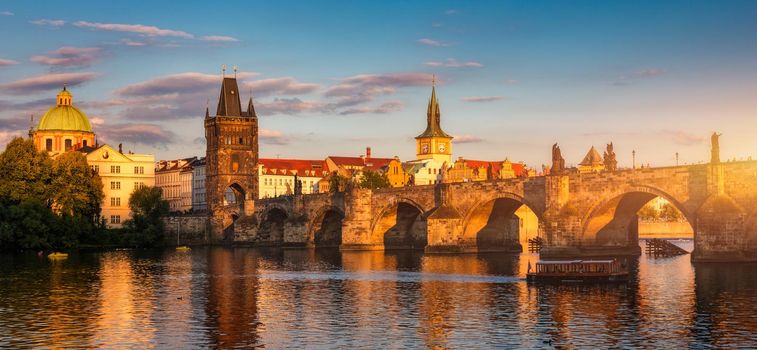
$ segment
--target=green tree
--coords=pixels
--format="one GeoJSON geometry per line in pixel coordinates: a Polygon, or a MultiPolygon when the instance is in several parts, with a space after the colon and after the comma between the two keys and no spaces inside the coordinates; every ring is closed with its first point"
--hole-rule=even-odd
{"type": "Polygon", "coordinates": [[[162,198],[162,192],[160,188],[156,187],[144,187],[135,190],[131,195],[129,201],[129,206],[132,212],[132,218],[126,222],[127,244],[138,247],[152,247],[161,244],[164,239],[164,233],[165,229],[162,217],[169,213],[169,203],[162,198]]]}
{"type": "Polygon", "coordinates": [[[14,138],[6,147],[5,151],[0,154],[0,201],[16,204],[30,200],[40,202],[49,206],[51,202],[51,185],[52,179],[51,160],[47,153],[38,151],[31,140],[25,140],[21,138],[14,138]]]}
{"type": "Polygon", "coordinates": [[[346,191],[350,185],[351,180],[348,178],[340,175],[336,172],[333,172],[329,177],[329,193],[333,193],[346,191]]]}
{"type": "Polygon", "coordinates": [[[672,222],[681,220],[682,216],[681,212],[671,203],[665,203],[662,207],[660,213],[660,217],[664,219],[664,220],[668,222],[672,222]]]}
{"type": "Polygon", "coordinates": [[[390,183],[385,173],[378,172],[369,170],[365,170],[361,179],[358,184],[359,188],[371,189],[375,189],[386,188],[390,186],[390,183]]]}
{"type": "Polygon", "coordinates": [[[654,221],[660,218],[660,214],[658,210],[654,207],[654,201],[651,201],[646,204],[639,210],[637,214],[639,218],[645,221],[654,221]]]}
{"type": "Polygon", "coordinates": [[[66,152],[57,157],[53,162],[52,175],[52,182],[54,207],[63,215],[80,217],[92,225],[99,222],[102,202],[104,197],[103,184],[99,176],[91,170],[84,155],[79,152],[66,152]]]}

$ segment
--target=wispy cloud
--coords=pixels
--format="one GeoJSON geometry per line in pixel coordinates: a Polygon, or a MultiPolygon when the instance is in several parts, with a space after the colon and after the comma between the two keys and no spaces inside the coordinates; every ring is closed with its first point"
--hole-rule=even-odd
{"type": "Polygon", "coordinates": [[[194,35],[184,31],[159,28],[160,27],[138,24],[103,23],[83,21],[78,21],[72,24],[77,27],[85,28],[97,30],[134,33],[147,36],[178,37],[180,38],[193,39],[194,35]]]}
{"type": "Polygon", "coordinates": [[[444,47],[449,46],[449,44],[445,42],[443,42],[428,38],[422,38],[415,41],[419,44],[427,46],[436,47],[444,47]]]}
{"type": "Polygon", "coordinates": [[[253,94],[257,96],[282,95],[294,95],[311,93],[317,91],[320,87],[320,85],[311,83],[303,83],[298,81],[292,77],[282,77],[278,78],[274,78],[257,80],[245,83],[243,87],[252,89],[253,94]]]}
{"type": "Polygon", "coordinates": [[[239,40],[233,37],[227,36],[212,35],[208,36],[203,36],[199,39],[205,41],[224,42],[235,42],[239,41],[239,40]]]}
{"type": "Polygon", "coordinates": [[[0,67],[5,66],[15,65],[19,63],[18,62],[13,60],[7,59],[0,59],[0,67]]]}
{"type": "Polygon", "coordinates": [[[401,110],[404,106],[402,102],[398,101],[390,101],[382,104],[377,107],[362,107],[350,108],[343,111],[339,112],[340,115],[361,114],[386,114],[396,112],[401,110]]]}
{"type": "Polygon", "coordinates": [[[139,41],[135,41],[130,39],[122,39],[120,42],[125,45],[128,46],[136,47],[141,46],[146,46],[147,44],[147,43],[139,41]]]}
{"type": "Polygon", "coordinates": [[[75,86],[85,83],[96,78],[98,74],[91,72],[81,72],[79,73],[59,73],[47,74],[19,80],[13,82],[0,85],[0,92],[11,94],[19,95],[54,89],[58,89],[64,85],[75,86]]]}
{"type": "Polygon", "coordinates": [[[494,101],[503,100],[507,98],[504,96],[471,96],[469,97],[463,97],[462,100],[466,102],[471,102],[475,103],[484,102],[490,102],[494,101]]]}
{"type": "Polygon", "coordinates": [[[453,142],[458,144],[471,143],[478,143],[483,142],[483,139],[479,137],[471,135],[454,135],[453,138],[453,142]]]}
{"type": "Polygon", "coordinates": [[[672,139],[673,142],[679,145],[687,146],[691,145],[700,144],[706,141],[707,137],[704,135],[700,135],[694,134],[681,130],[663,130],[662,134],[672,139]]]}
{"type": "Polygon", "coordinates": [[[0,11],[0,16],[13,16],[14,14],[13,12],[7,11],[0,11]]]}
{"type": "Polygon", "coordinates": [[[480,68],[484,65],[476,61],[470,61],[460,62],[453,58],[449,58],[445,61],[429,61],[424,63],[425,65],[433,67],[438,67],[459,68],[480,68]]]}
{"type": "Polygon", "coordinates": [[[282,114],[293,115],[308,112],[322,113],[326,111],[326,107],[322,102],[316,101],[306,101],[296,97],[294,98],[276,98],[272,101],[268,102],[258,102],[255,104],[256,112],[260,115],[269,115],[282,114]]]}
{"type": "MultiPolygon", "coordinates": [[[[186,72],[162,76],[142,82],[129,85],[114,92],[118,95],[129,97],[163,95],[189,93],[204,93],[206,94],[219,88],[221,79],[220,74],[207,74],[195,72],[186,72]]],[[[257,73],[249,72],[237,72],[238,79],[248,78],[257,75],[257,73]]]]}
{"type": "Polygon", "coordinates": [[[88,48],[68,47],[62,47],[49,53],[49,55],[39,55],[31,57],[31,61],[36,63],[53,66],[87,66],[92,64],[100,53],[100,49],[92,47],[88,48]]]}
{"type": "Polygon", "coordinates": [[[454,15],[459,13],[459,10],[455,9],[449,9],[445,11],[445,14],[448,15],[454,15]]]}
{"type": "Polygon", "coordinates": [[[97,135],[105,141],[112,144],[125,142],[128,143],[140,144],[159,147],[163,147],[176,141],[176,134],[162,126],[154,124],[138,123],[124,123],[120,124],[114,124],[110,125],[106,128],[100,128],[97,135]]]}
{"type": "Polygon", "coordinates": [[[657,77],[666,74],[665,70],[654,68],[646,68],[648,69],[643,69],[623,75],[619,76],[613,83],[613,85],[618,86],[624,86],[630,84],[632,81],[644,79],[657,77]]]}
{"type": "Polygon", "coordinates": [[[65,25],[66,21],[62,20],[42,19],[38,19],[40,20],[36,20],[29,22],[36,25],[45,26],[59,27],[65,25]]]}
{"type": "Polygon", "coordinates": [[[280,131],[261,128],[259,131],[259,139],[262,143],[266,144],[275,145],[286,145],[290,143],[290,140],[280,131]]]}

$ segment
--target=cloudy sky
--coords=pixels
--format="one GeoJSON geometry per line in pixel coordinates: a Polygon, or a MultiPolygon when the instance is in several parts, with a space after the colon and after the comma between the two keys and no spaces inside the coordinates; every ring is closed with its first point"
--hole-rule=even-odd
{"type": "Polygon", "coordinates": [[[0,145],[28,130],[30,114],[39,116],[53,104],[56,93],[66,82],[74,95],[74,102],[88,114],[100,139],[139,152],[150,152],[163,159],[205,154],[202,121],[207,104],[213,112],[217,102],[222,64],[238,66],[243,100],[252,92],[260,119],[262,157],[323,158],[328,155],[360,155],[371,145],[375,156],[414,157],[414,137],[423,131],[432,75],[436,75],[444,130],[456,136],[453,155],[472,159],[524,161],[536,168],[549,161],[551,144],[558,141],[568,164],[578,163],[591,145],[600,149],[613,140],[621,165],[630,167],[632,150],[636,149],[638,162],[656,165],[674,164],[677,151],[683,164],[709,159],[709,133],[721,131],[722,159],[749,157],[757,147],[757,1],[701,1],[496,1],[488,2],[280,1],[225,1],[222,6],[205,2],[121,2],[85,1],[58,2],[5,0],[0,3],[0,145]]]}

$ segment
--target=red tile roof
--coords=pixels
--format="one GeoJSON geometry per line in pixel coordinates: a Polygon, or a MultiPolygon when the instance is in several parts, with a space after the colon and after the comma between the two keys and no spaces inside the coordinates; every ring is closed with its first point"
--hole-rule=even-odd
{"type": "Polygon", "coordinates": [[[337,166],[354,166],[365,167],[372,170],[376,170],[389,164],[394,158],[373,158],[373,157],[366,159],[362,157],[352,157],[332,156],[327,157],[332,160],[337,166]]]}
{"type": "Polygon", "coordinates": [[[325,163],[323,160],[309,160],[287,159],[270,159],[260,158],[259,162],[263,167],[262,174],[267,175],[288,175],[311,176],[322,177],[328,174],[325,163]]]}

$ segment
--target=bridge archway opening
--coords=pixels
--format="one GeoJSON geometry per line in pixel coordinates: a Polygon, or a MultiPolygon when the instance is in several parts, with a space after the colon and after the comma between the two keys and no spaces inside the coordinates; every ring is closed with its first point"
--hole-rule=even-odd
{"type": "Polygon", "coordinates": [[[342,241],[342,226],[344,215],[341,210],[334,208],[328,208],[318,215],[315,219],[313,224],[311,241],[313,246],[317,248],[324,248],[339,247],[342,241]]]}
{"type": "Polygon", "coordinates": [[[240,213],[244,213],[244,204],[246,197],[246,192],[240,185],[236,183],[231,183],[224,191],[222,199],[224,207],[231,207],[238,208],[240,213]]]}
{"type": "Polygon", "coordinates": [[[262,243],[278,243],[283,242],[284,232],[286,219],[288,218],[287,214],[282,208],[274,207],[265,213],[262,221],[259,226],[258,232],[258,236],[262,243]]]}
{"type": "Polygon", "coordinates": [[[427,244],[427,223],[422,210],[417,206],[411,203],[405,202],[398,202],[385,209],[378,219],[373,230],[374,237],[383,242],[385,250],[406,249],[424,249],[427,244]]]}
{"type": "Polygon", "coordinates": [[[474,208],[467,217],[464,228],[464,239],[468,244],[476,246],[479,252],[496,251],[521,252],[528,248],[528,240],[540,237],[540,222],[539,217],[534,210],[517,198],[507,197],[500,197],[483,203],[474,208]]]}
{"type": "Polygon", "coordinates": [[[591,211],[584,227],[583,242],[590,245],[618,246],[637,247],[640,239],[663,238],[693,239],[695,234],[693,227],[681,207],[676,201],[652,192],[632,191],[612,198],[601,204],[591,211]]]}

